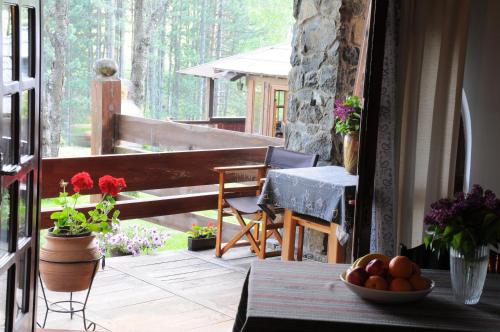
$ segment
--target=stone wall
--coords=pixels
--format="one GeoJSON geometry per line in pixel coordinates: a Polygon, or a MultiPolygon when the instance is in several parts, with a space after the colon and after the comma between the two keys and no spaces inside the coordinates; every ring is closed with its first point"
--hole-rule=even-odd
{"type": "Polygon", "coordinates": [[[287,115],[286,140],[286,147],[292,150],[310,153],[318,153],[322,162],[341,164],[340,141],[333,131],[334,118],[333,111],[337,80],[339,42],[337,36],[337,28],[340,22],[340,14],[341,0],[294,0],[294,13],[296,20],[293,32],[291,61],[292,67],[289,77],[289,107],[287,115]]]}
{"type": "MultiPolygon", "coordinates": [[[[354,19],[365,13],[361,7],[369,1],[365,0],[294,0],[294,16],[296,20],[293,32],[291,61],[292,67],[289,77],[289,108],[287,114],[286,139],[285,144],[287,148],[292,150],[319,154],[321,164],[342,164],[341,136],[335,134],[333,108],[336,97],[352,93],[356,73],[353,68],[357,66],[359,58],[359,45],[352,43],[358,39],[352,37],[352,33],[359,30],[351,28],[358,20],[354,19]],[[348,15],[341,17],[341,13],[348,15]],[[342,73],[338,70],[342,66],[342,73]]],[[[326,246],[325,237],[321,234],[311,230],[305,234],[305,255],[318,260],[325,260],[326,246]]]]}

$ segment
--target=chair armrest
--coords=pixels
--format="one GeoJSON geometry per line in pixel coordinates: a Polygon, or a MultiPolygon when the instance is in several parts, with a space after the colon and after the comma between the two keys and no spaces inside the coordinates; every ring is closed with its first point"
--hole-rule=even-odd
{"type": "Polygon", "coordinates": [[[264,164],[259,164],[257,165],[250,165],[232,166],[216,167],[215,166],[214,171],[219,172],[237,171],[254,170],[265,169],[268,167],[264,164]]]}

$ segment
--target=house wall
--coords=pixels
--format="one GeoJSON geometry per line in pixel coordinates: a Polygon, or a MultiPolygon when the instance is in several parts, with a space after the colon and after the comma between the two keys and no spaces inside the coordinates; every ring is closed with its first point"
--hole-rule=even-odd
{"type": "Polygon", "coordinates": [[[483,0],[481,1],[471,1],[471,9],[464,81],[464,89],[470,112],[471,146],[469,184],[480,184],[500,195],[500,155],[497,150],[500,140],[500,68],[499,64],[500,54],[500,0],[483,0]]]}
{"type": "Polygon", "coordinates": [[[288,78],[267,77],[251,75],[247,75],[246,79],[247,93],[247,108],[245,128],[245,132],[250,133],[268,136],[272,136],[273,131],[272,128],[274,114],[272,89],[275,88],[277,89],[288,90],[288,78]],[[262,92],[258,95],[255,90],[258,85],[262,92]],[[256,116],[259,120],[257,124],[255,120],[256,116]],[[260,97],[260,101],[256,99],[260,97]]]}

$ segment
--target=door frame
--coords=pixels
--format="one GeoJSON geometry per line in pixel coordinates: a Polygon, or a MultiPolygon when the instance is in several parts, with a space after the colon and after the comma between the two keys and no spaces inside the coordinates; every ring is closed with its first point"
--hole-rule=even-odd
{"type": "Polygon", "coordinates": [[[0,274],[7,273],[7,286],[6,307],[0,309],[6,312],[5,331],[35,331],[36,318],[39,232],[40,199],[39,195],[40,179],[40,92],[41,1],[33,0],[2,0],[2,15],[0,15],[0,27],[2,27],[2,41],[0,45],[0,51],[3,60],[5,52],[3,38],[3,11],[6,6],[11,6],[10,12],[12,40],[11,48],[12,80],[3,81],[4,69],[2,60],[0,64],[0,76],[2,80],[0,87],[2,98],[0,105],[1,125],[4,121],[4,99],[10,96],[10,141],[8,145],[11,151],[5,151],[2,143],[2,153],[12,154],[1,167],[0,176],[2,194],[6,189],[10,194],[8,206],[1,206],[9,209],[8,253],[0,259],[0,274]],[[24,67],[22,47],[24,42],[28,42],[28,57],[24,67]],[[25,178],[25,198],[24,209],[20,202],[22,182],[25,178]],[[23,286],[22,298],[17,297],[18,289],[18,281],[23,286]],[[19,229],[21,217],[26,227],[19,229]],[[23,31],[23,22],[27,22],[26,35],[23,31]],[[22,20],[26,14],[27,21],[22,20]],[[25,134],[27,140],[22,140],[25,134]],[[22,126],[23,121],[26,125],[22,126]]]}

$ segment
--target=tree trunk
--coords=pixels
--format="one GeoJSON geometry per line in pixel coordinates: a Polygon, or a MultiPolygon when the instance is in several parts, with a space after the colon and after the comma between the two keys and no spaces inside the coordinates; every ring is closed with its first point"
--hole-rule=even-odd
{"type": "Polygon", "coordinates": [[[102,43],[102,35],[101,16],[101,8],[99,7],[97,7],[97,17],[96,22],[97,20],[96,29],[96,58],[99,59],[102,57],[101,49],[102,43]]]}
{"type": "Polygon", "coordinates": [[[123,44],[125,39],[124,18],[124,13],[125,9],[124,7],[123,0],[116,0],[116,15],[115,38],[115,55],[117,56],[117,60],[119,68],[119,76],[123,78],[124,72],[124,58],[125,56],[123,44]]]}
{"type": "Polygon", "coordinates": [[[115,43],[114,35],[115,19],[115,14],[114,5],[112,0],[107,0],[106,6],[106,10],[105,14],[106,16],[105,29],[106,27],[105,35],[105,39],[106,57],[110,59],[114,59],[115,43]]]}
{"type": "MultiPolygon", "coordinates": [[[[199,48],[200,59],[199,64],[205,63],[206,59],[205,55],[206,53],[206,44],[207,16],[206,9],[208,4],[207,0],[203,0],[201,10],[200,38],[200,50],[199,48]]],[[[198,105],[202,115],[205,116],[205,106],[204,108],[205,101],[206,79],[199,79],[199,98],[198,105]]]]}
{"type": "MultiPolygon", "coordinates": [[[[223,0],[217,0],[216,11],[216,19],[217,25],[216,23],[215,46],[215,58],[218,59],[222,57],[222,26],[223,0]]],[[[216,116],[220,115],[219,109],[220,105],[219,100],[222,96],[221,95],[221,84],[220,80],[217,80],[214,89],[214,96],[215,94],[214,103],[214,112],[216,116]]]]}
{"type": "Polygon", "coordinates": [[[133,91],[131,91],[131,96],[136,105],[141,108],[143,106],[144,96],[144,90],[147,56],[147,46],[145,43],[145,25],[144,0],[135,0],[133,10],[133,49],[132,60],[131,79],[133,87],[133,91]]]}
{"type": "Polygon", "coordinates": [[[64,92],[66,53],[68,42],[68,2],[65,0],[55,0],[53,7],[46,10],[53,16],[55,24],[52,30],[46,23],[44,26],[44,30],[56,55],[52,61],[50,74],[47,80],[46,92],[43,98],[46,102],[44,103],[42,121],[43,134],[42,145],[42,152],[44,156],[54,157],[58,156],[60,142],[61,128],[62,100],[64,92]]]}
{"type": "Polygon", "coordinates": [[[168,0],[161,1],[157,8],[153,10],[151,15],[147,15],[146,6],[145,8],[144,0],[135,0],[134,4],[133,23],[133,43],[132,66],[131,79],[133,86],[133,90],[131,94],[133,100],[138,107],[142,108],[144,103],[145,83],[145,79],[147,67],[147,59],[151,36],[156,29],[157,29],[160,18],[164,15],[169,2],[168,0]]]}

